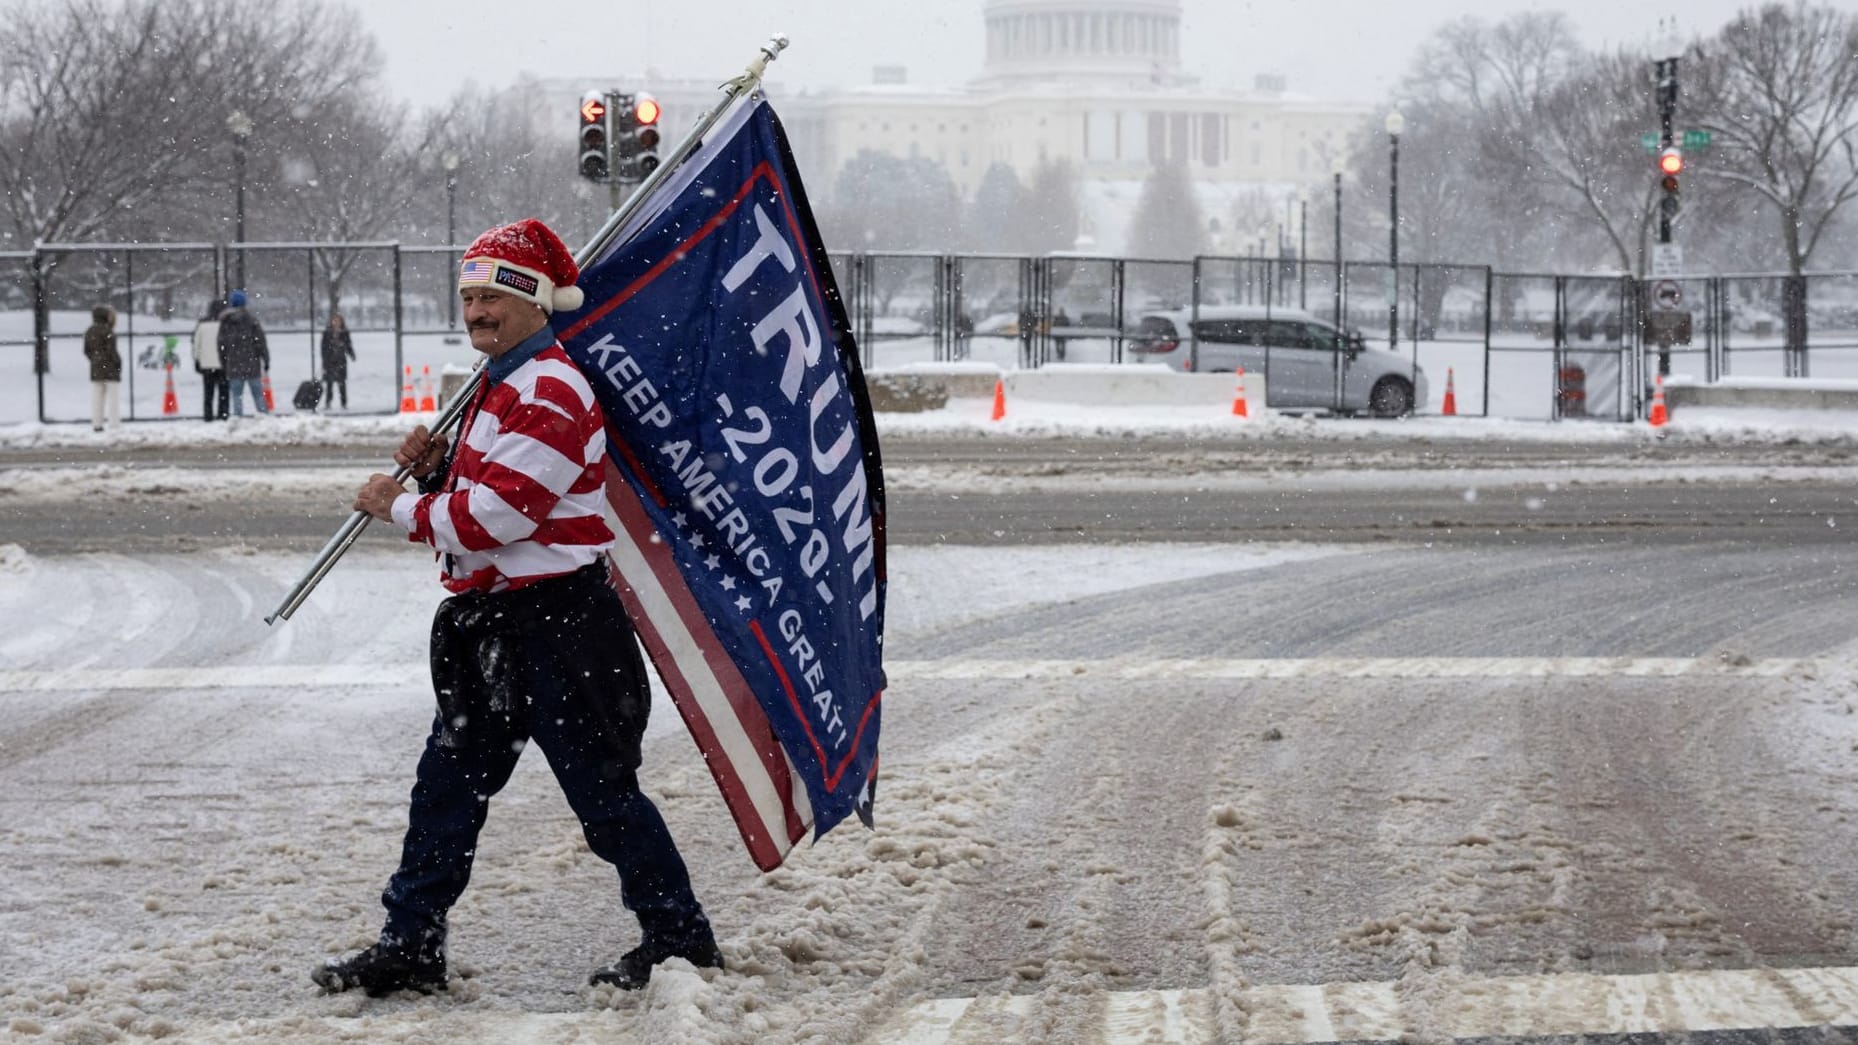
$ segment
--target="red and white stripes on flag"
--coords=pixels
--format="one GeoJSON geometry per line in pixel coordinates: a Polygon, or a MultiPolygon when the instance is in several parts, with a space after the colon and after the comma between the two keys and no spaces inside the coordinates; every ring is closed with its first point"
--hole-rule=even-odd
{"type": "Polygon", "coordinates": [[[659,536],[635,491],[609,462],[606,494],[620,525],[611,552],[618,570],[615,581],[637,630],[716,781],[754,863],[763,872],[779,867],[788,852],[811,830],[814,818],[804,783],[774,735],[767,718],[729,654],[721,647],[672,557],[670,546],[659,536]]]}

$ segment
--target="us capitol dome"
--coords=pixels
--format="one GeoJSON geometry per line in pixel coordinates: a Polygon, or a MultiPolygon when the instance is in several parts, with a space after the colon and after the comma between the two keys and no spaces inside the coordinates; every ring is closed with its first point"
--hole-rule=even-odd
{"type": "Polygon", "coordinates": [[[986,33],[986,65],[976,86],[1007,90],[1016,85],[1060,83],[1106,87],[1182,86],[1197,82],[1182,72],[1180,57],[1181,7],[1179,0],[988,0],[983,15],[986,33]]]}

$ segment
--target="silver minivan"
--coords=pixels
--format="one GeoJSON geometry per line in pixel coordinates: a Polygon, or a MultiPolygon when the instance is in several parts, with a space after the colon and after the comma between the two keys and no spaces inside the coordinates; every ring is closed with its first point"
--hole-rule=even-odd
{"type": "Polygon", "coordinates": [[[1203,306],[1196,317],[1191,308],[1143,312],[1125,342],[1125,357],[1134,362],[1164,362],[1177,371],[1230,372],[1240,368],[1265,376],[1268,407],[1282,410],[1335,410],[1384,417],[1404,416],[1426,401],[1428,386],[1424,372],[1412,361],[1396,353],[1367,346],[1358,331],[1339,332],[1334,325],[1300,309],[1242,306],[1203,306]],[[1340,403],[1336,393],[1338,366],[1342,374],[1340,403]]]}

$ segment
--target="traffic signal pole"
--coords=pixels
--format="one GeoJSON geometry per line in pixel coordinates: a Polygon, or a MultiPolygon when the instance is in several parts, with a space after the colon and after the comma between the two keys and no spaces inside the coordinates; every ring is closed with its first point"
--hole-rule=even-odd
{"type": "Polygon", "coordinates": [[[1676,153],[1677,145],[1674,130],[1674,117],[1678,94],[1678,57],[1669,57],[1658,61],[1656,71],[1660,129],[1660,164],[1665,194],[1660,204],[1659,243],[1668,244],[1672,242],[1672,223],[1678,210],[1676,174],[1681,170],[1681,153],[1676,153]],[[1676,156],[1677,170],[1672,170],[1663,157],[1676,156]]]}
{"type": "Polygon", "coordinates": [[[1671,349],[1675,343],[1689,341],[1688,314],[1675,311],[1679,290],[1675,280],[1679,274],[1678,248],[1673,244],[1673,223],[1680,209],[1679,178],[1684,166],[1684,158],[1673,127],[1678,96],[1678,58],[1674,55],[1657,60],[1655,69],[1656,93],[1660,124],[1656,168],[1663,194],[1658,203],[1658,247],[1655,251],[1651,275],[1660,283],[1642,285],[1648,288],[1645,303],[1646,328],[1657,348],[1657,370],[1661,378],[1671,374],[1671,349]]]}

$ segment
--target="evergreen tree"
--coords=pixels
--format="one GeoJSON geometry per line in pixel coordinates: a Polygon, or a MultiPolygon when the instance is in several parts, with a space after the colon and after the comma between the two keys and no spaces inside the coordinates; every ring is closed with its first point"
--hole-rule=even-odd
{"type": "Polygon", "coordinates": [[[1028,193],[1013,169],[1005,163],[995,162],[985,172],[967,211],[965,244],[968,250],[983,252],[1020,253],[1027,249],[1018,234],[1025,223],[1029,202],[1028,193]]]}
{"type": "Polygon", "coordinates": [[[1183,163],[1177,159],[1164,162],[1152,168],[1142,187],[1126,240],[1126,254],[1137,257],[1167,259],[1187,259],[1203,251],[1205,227],[1191,181],[1183,163]]]}
{"type": "Polygon", "coordinates": [[[822,231],[831,249],[859,251],[941,250],[959,235],[961,201],[952,179],[942,165],[921,156],[905,158],[869,149],[856,153],[839,172],[830,205],[822,209],[822,231]]]}
{"type": "Polygon", "coordinates": [[[1081,226],[1076,173],[1068,161],[1043,161],[1035,171],[1027,205],[1023,210],[1023,218],[1016,226],[1015,239],[1023,252],[1034,253],[1069,250],[1075,245],[1081,226]]]}

